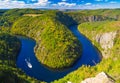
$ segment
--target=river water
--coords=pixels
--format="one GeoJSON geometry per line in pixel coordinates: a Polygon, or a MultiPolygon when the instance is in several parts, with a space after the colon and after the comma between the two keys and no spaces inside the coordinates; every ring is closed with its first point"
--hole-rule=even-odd
{"type": "Polygon", "coordinates": [[[61,71],[55,71],[45,68],[42,64],[38,62],[37,58],[35,56],[34,50],[35,44],[36,44],[34,40],[24,37],[17,37],[20,39],[22,44],[20,53],[17,59],[17,67],[22,69],[26,74],[39,80],[40,80],[44,81],[49,82],[59,79],[63,77],[69,73],[75,70],[81,66],[84,65],[88,65],[93,66],[100,62],[101,61],[100,54],[88,39],[84,36],[77,30],[77,26],[73,26],[69,28],[82,44],[83,48],[83,51],[81,57],[71,68],[61,71]]]}

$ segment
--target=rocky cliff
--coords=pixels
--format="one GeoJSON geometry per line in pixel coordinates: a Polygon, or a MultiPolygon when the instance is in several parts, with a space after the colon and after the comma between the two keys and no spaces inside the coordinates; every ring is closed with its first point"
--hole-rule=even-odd
{"type": "Polygon", "coordinates": [[[94,77],[88,78],[81,82],[82,83],[115,83],[114,78],[113,80],[110,76],[103,72],[102,72],[98,74],[94,77]]]}
{"type": "Polygon", "coordinates": [[[98,42],[99,43],[103,50],[104,51],[100,51],[102,52],[102,56],[105,58],[108,58],[110,54],[110,50],[108,49],[111,49],[114,45],[114,40],[116,36],[117,32],[118,31],[113,31],[115,32],[110,32],[101,34],[97,34],[95,39],[97,43],[98,42]]]}

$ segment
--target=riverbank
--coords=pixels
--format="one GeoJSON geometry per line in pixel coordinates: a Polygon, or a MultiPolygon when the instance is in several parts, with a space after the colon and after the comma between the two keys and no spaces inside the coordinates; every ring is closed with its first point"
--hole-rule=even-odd
{"type": "Polygon", "coordinates": [[[70,28],[70,29],[73,33],[78,39],[82,44],[83,48],[83,51],[81,56],[75,64],[69,68],[62,71],[57,71],[51,70],[47,68],[40,63],[39,62],[36,57],[34,51],[35,41],[29,39],[24,37],[23,38],[21,37],[20,39],[22,43],[22,46],[21,51],[19,55],[17,64],[19,68],[20,68],[29,75],[40,80],[42,80],[48,82],[55,81],[53,80],[59,79],[63,77],[69,73],[75,70],[80,67],[84,64],[85,65],[91,65],[91,66],[95,65],[100,62],[101,58],[99,57],[99,53],[94,47],[88,39],[86,38],[81,34],[79,32],[76,27],[78,26],[73,26],[71,27],[70,28]],[[27,64],[26,59],[32,66],[33,67],[29,67],[28,62],[27,64]],[[88,47],[89,49],[89,50],[87,49],[88,47]],[[22,64],[21,62],[22,60],[22,64]],[[90,55],[92,56],[89,56],[90,55]]]}
{"type": "MultiPolygon", "coordinates": [[[[59,15],[66,16],[64,13],[57,11],[53,11],[55,12],[51,12],[51,14],[43,14],[43,16],[41,17],[33,17],[25,16],[15,22],[12,27],[11,30],[12,33],[18,35],[23,35],[32,38],[36,41],[36,45],[35,52],[36,56],[39,61],[39,62],[48,67],[54,69],[63,69],[68,68],[73,65],[80,56],[81,56],[82,48],[81,44],[75,36],[71,33],[67,27],[67,25],[62,24],[61,20],[64,20],[60,18],[59,15]]],[[[65,17],[68,18],[70,17],[65,17]]]]}
{"type": "MultiPolygon", "coordinates": [[[[79,83],[85,79],[88,78],[94,77],[101,72],[105,72],[106,73],[114,79],[116,83],[120,83],[120,72],[119,70],[120,66],[119,62],[120,64],[120,50],[119,52],[120,48],[120,35],[119,33],[120,29],[119,24],[120,22],[118,21],[109,21],[105,22],[106,21],[102,22],[87,22],[79,25],[79,28],[78,28],[80,32],[86,36],[101,52],[104,51],[99,43],[99,42],[96,41],[96,36],[99,35],[104,36],[105,33],[116,32],[117,29],[117,32],[116,37],[112,40],[114,43],[112,48],[108,48],[108,50],[106,54],[110,52],[110,53],[108,58],[104,58],[104,56],[101,62],[95,66],[83,66],[77,69],[76,71],[72,72],[63,78],[58,80],[58,81],[53,82],[56,83],[64,83],[69,81],[73,83],[79,83]]],[[[101,38],[99,41],[100,41],[103,39],[101,38]]]]}
{"type": "Polygon", "coordinates": [[[38,80],[32,78],[28,76],[21,70],[16,67],[16,63],[17,59],[20,49],[21,45],[20,41],[17,37],[12,35],[8,33],[2,32],[1,30],[0,35],[0,82],[5,83],[9,82],[10,83],[17,83],[15,82],[21,83],[26,82],[26,83],[34,81],[35,82],[39,82],[41,81],[36,81],[38,80]]]}

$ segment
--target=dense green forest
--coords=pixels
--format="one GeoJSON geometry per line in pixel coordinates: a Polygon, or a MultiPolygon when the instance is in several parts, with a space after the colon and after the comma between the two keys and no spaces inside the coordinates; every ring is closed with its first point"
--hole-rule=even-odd
{"type": "Polygon", "coordinates": [[[9,27],[11,27],[14,22],[19,18],[23,16],[25,14],[32,14],[30,13],[35,14],[39,14],[43,13],[43,11],[31,9],[14,9],[10,10],[0,10],[1,14],[0,21],[0,26],[9,27]]]}
{"type": "Polygon", "coordinates": [[[32,78],[28,76],[20,70],[21,69],[16,68],[16,62],[18,55],[18,54],[20,50],[20,44],[21,46],[19,39],[18,41],[17,37],[14,36],[7,33],[3,33],[1,30],[0,35],[0,82],[3,83],[8,83],[6,82],[13,83],[17,83],[15,82],[20,83],[26,83],[35,82],[39,82],[41,81],[36,81],[38,80],[32,78]]]}
{"type": "Polygon", "coordinates": [[[74,11],[66,12],[69,16],[73,18],[77,24],[85,22],[92,22],[99,21],[103,21],[107,20],[111,21],[115,20],[114,21],[120,20],[120,9],[98,9],[96,10],[86,10],[74,11]]]}
{"type": "Polygon", "coordinates": [[[35,53],[37,58],[40,62],[48,67],[57,69],[62,68],[64,68],[72,66],[79,57],[80,59],[80,55],[82,51],[82,46],[75,36],[72,33],[69,29],[70,26],[74,25],[79,24],[78,28],[80,32],[86,36],[101,52],[104,51],[100,45],[95,39],[96,35],[112,32],[116,31],[118,33],[117,34],[114,40],[114,46],[108,50],[110,52],[109,57],[108,59],[103,58],[101,62],[95,66],[84,66],[84,65],[76,70],[76,71],[72,72],[63,78],[58,80],[54,81],[54,83],[65,83],[68,81],[70,81],[74,83],[79,83],[86,78],[93,76],[102,71],[106,72],[107,73],[115,79],[117,83],[120,83],[120,51],[120,33],[120,9],[109,9],[89,10],[85,10],[71,11],[63,12],[56,10],[46,10],[24,9],[12,9],[10,10],[0,10],[0,33],[0,46],[0,80],[1,80],[5,83],[7,78],[9,78],[7,81],[9,81],[12,83],[16,83],[16,79],[20,83],[41,82],[26,75],[19,69],[15,67],[16,58],[18,53],[19,53],[20,47],[20,43],[18,39],[14,36],[15,34],[29,37],[35,40],[36,42],[35,53]],[[17,50],[16,48],[17,45],[17,50]],[[5,53],[4,55],[2,54],[5,53]]]}
{"type": "Polygon", "coordinates": [[[38,59],[41,63],[51,68],[53,68],[57,69],[62,68],[69,67],[74,64],[75,61],[80,57],[81,53],[82,47],[80,43],[77,39],[70,31],[67,27],[69,22],[65,24],[64,20],[66,17],[66,19],[68,18],[69,20],[69,17],[68,17],[61,12],[53,11],[49,12],[49,15],[46,13],[38,17],[33,17],[25,16],[17,20],[13,25],[11,29],[11,32],[14,34],[27,36],[36,40],[37,44],[36,49],[35,47],[35,52],[38,59]],[[64,19],[59,19],[63,17],[64,19]],[[63,23],[60,22],[62,21],[63,23]],[[62,24],[64,23],[65,25],[62,24]]]}
{"type": "Polygon", "coordinates": [[[55,83],[64,83],[68,81],[72,82],[73,83],[79,83],[86,78],[95,76],[97,74],[103,71],[107,73],[108,74],[113,77],[113,79],[117,82],[115,83],[120,83],[120,70],[119,72],[120,68],[120,21],[99,21],[97,22],[87,22],[83,23],[78,26],[79,31],[83,34],[89,39],[91,40],[91,41],[101,52],[105,50],[100,46],[100,45],[95,39],[96,35],[101,34],[112,32],[117,32],[117,34],[114,40],[114,45],[113,47],[108,49],[107,52],[108,54],[109,52],[109,57],[107,58],[103,58],[101,62],[95,66],[83,66],[79,68],[75,71],[69,74],[63,78],[59,80],[54,82],[55,83]]]}
{"type": "Polygon", "coordinates": [[[20,49],[20,41],[15,37],[5,33],[0,33],[0,60],[1,64],[5,64],[5,63],[9,65],[14,65],[15,66],[16,59],[20,49]]]}

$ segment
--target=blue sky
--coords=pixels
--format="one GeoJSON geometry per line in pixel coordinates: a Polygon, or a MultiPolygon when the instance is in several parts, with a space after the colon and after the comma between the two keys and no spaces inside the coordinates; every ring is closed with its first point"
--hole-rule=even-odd
{"type": "Polygon", "coordinates": [[[120,8],[120,0],[0,0],[0,9],[4,9],[15,8],[50,8],[55,9],[53,8],[57,9],[55,8],[59,9],[57,8],[62,9],[92,9],[107,8],[120,8]]]}

